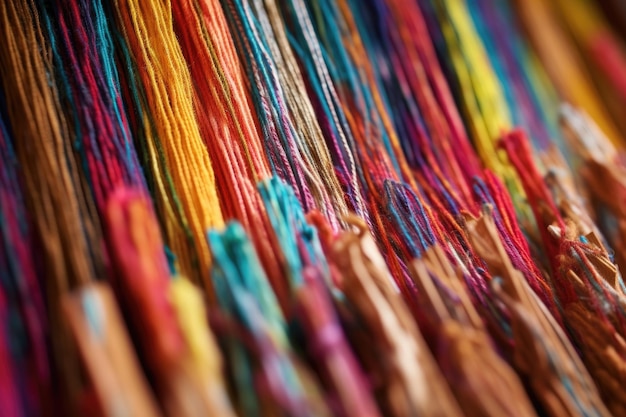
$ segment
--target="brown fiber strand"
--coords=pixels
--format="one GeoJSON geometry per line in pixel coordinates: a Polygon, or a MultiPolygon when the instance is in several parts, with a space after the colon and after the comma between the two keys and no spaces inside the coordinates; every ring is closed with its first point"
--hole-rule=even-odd
{"type": "Polygon", "coordinates": [[[537,417],[533,407],[518,376],[513,370],[496,352],[477,311],[472,304],[464,286],[460,272],[455,272],[439,245],[426,250],[422,259],[412,261],[411,272],[418,287],[424,306],[432,305],[431,309],[438,311],[433,324],[437,334],[434,352],[442,371],[466,416],[496,417],[509,415],[537,417]],[[433,280],[432,276],[437,278],[437,285],[433,280]]]}
{"type": "Polygon", "coordinates": [[[621,337],[615,331],[612,326],[601,319],[597,312],[592,311],[586,303],[577,302],[567,306],[564,312],[564,318],[568,324],[572,335],[581,353],[581,357],[594,380],[606,405],[615,416],[626,415],[626,396],[623,391],[623,387],[626,380],[626,345],[621,337]]]}
{"type": "Polygon", "coordinates": [[[464,416],[407,306],[393,285],[393,280],[380,253],[362,221],[349,216],[347,222],[357,227],[359,232],[343,232],[334,243],[329,257],[342,275],[342,286],[347,298],[354,307],[373,339],[369,346],[358,346],[362,358],[367,356],[365,352],[376,351],[372,361],[364,364],[364,368],[371,375],[377,375],[380,379],[381,406],[386,414],[396,417],[406,417],[415,415],[442,416],[464,416]]]}
{"type": "Polygon", "coordinates": [[[515,370],[526,379],[528,388],[533,391],[543,408],[545,415],[557,417],[579,415],[581,409],[595,411],[598,416],[609,416],[610,413],[602,401],[596,386],[572,345],[554,318],[532,290],[519,271],[514,268],[498,236],[491,212],[487,209],[478,220],[468,222],[468,233],[473,247],[485,262],[492,276],[501,277],[501,282],[492,281],[492,297],[506,307],[509,316],[514,343],[512,355],[515,370]],[[563,376],[570,381],[567,389],[563,382],[563,376]]]}
{"type": "Polygon", "coordinates": [[[41,247],[41,258],[45,273],[45,284],[54,355],[62,387],[73,392],[78,387],[77,364],[68,342],[60,311],[60,297],[68,291],[94,279],[96,267],[101,265],[102,257],[98,241],[100,236],[98,221],[91,215],[93,204],[85,190],[86,186],[79,178],[79,168],[71,147],[71,133],[62,115],[57,94],[49,79],[51,64],[50,52],[41,32],[39,17],[31,0],[0,1],[0,24],[2,33],[0,45],[0,74],[3,82],[10,123],[15,126],[14,133],[16,153],[22,167],[27,207],[32,217],[41,247]]]}

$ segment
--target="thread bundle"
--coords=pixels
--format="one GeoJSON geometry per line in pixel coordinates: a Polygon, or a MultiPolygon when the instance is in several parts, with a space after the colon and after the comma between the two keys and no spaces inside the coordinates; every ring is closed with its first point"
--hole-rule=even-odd
{"type": "Polygon", "coordinates": [[[620,416],[626,412],[626,398],[621,390],[626,360],[626,286],[619,270],[626,267],[625,169],[622,155],[625,43],[618,23],[626,16],[614,1],[376,0],[170,0],[162,2],[130,0],[17,0],[0,4],[3,39],[0,50],[0,415],[13,417],[49,415],[220,416],[620,416]]]}

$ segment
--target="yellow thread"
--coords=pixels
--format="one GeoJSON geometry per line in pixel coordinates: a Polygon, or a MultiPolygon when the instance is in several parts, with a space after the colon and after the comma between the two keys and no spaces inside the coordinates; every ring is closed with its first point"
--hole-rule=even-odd
{"type": "Polygon", "coordinates": [[[154,132],[144,118],[151,161],[158,161],[156,147],[159,140],[164,153],[167,167],[161,167],[157,162],[153,163],[157,185],[155,200],[164,224],[166,240],[178,258],[182,272],[199,279],[205,276],[211,263],[211,257],[204,235],[206,228],[223,226],[223,220],[217,196],[214,173],[208,153],[201,138],[194,112],[191,78],[173,29],[170,1],[116,0],[117,13],[126,39],[139,68],[148,106],[154,122],[154,132]],[[164,169],[169,171],[183,211],[178,218],[165,177],[164,169]],[[184,229],[187,225],[191,233],[191,242],[184,229]],[[194,252],[199,265],[194,265],[194,252]]]}
{"type": "Polygon", "coordinates": [[[193,284],[183,277],[176,277],[171,282],[169,291],[170,293],[170,299],[175,310],[179,325],[189,350],[189,353],[195,365],[203,372],[207,372],[213,375],[220,375],[221,371],[221,365],[219,352],[217,348],[216,343],[209,330],[209,326],[206,319],[206,312],[204,302],[201,293],[193,284]]]}
{"type": "Polygon", "coordinates": [[[439,17],[450,55],[462,92],[464,110],[469,120],[469,127],[478,152],[484,164],[504,180],[514,199],[518,200],[523,197],[523,190],[515,172],[508,162],[504,153],[496,149],[497,141],[513,126],[501,85],[492,68],[487,54],[472,21],[464,0],[444,0],[438,11],[439,17]]]}

